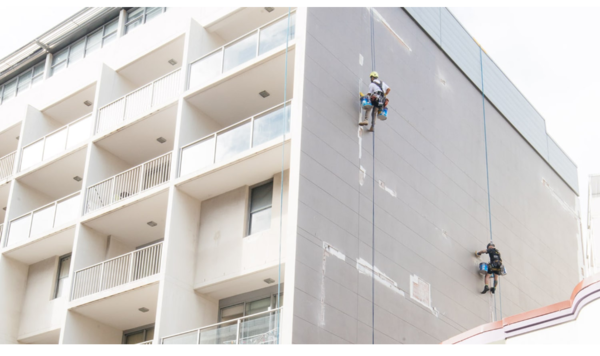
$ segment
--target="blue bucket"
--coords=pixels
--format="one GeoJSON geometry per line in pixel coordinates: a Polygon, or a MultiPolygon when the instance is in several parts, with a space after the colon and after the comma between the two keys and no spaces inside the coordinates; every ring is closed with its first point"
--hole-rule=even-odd
{"type": "Polygon", "coordinates": [[[488,272],[488,264],[483,262],[479,264],[479,273],[482,275],[486,275],[488,272]]]}
{"type": "Polygon", "coordinates": [[[372,105],[370,101],[368,96],[364,96],[362,97],[361,98],[361,105],[364,110],[372,108],[372,105]]]}
{"type": "Polygon", "coordinates": [[[387,119],[388,111],[387,107],[382,110],[379,110],[378,114],[378,118],[383,121],[387,119]]]}

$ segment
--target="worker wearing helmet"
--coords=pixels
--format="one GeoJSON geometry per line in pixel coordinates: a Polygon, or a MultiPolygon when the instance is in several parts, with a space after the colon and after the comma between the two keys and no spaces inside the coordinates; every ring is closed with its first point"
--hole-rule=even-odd
{"type": "Polygon", "coordinates": [[[371,128],[367,131],[373,132],[376,120],[379,110],[383,110],[387,105],[389,101],[386,97],[391,90],[383,81],[379,79],[379,76],[377,72],[374,71],[370,73],[370,78],[371,82],[369,86],[369,91],[366,95],[370,97],[370,100],[373,107],[365,110],[364,120],[359,123],[360,126],[368,125],[368,115],[371,111],[371,128]]]}
{"type": "Polygon", "coordinates": [[[488,254],[490,258],[490,262],[488,265],[488,270],[485,276],[485,285],[484,289],[481,294],[487,293],[490,289],[488,285],[489,283],[489,275],[492,274],[494,275],[494,285],[491,289],[491,293],[495,294],[495,290],[498,284],[498,276],[503,274],[503,268],[501,256],[499,251],[495,247],[494,242],[489,242],[486,250],[478,251],[475,255],[479,256],[482,254],[488,254]]]}

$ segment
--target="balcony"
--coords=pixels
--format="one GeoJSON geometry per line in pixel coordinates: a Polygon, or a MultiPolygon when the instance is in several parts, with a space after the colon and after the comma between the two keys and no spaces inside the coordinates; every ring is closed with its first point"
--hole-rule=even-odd
{"type": "Polygon", "coordinates": [[[180,177],[200,170],[213,164],[221,162],[242,154],[251,149],[268,143],[289,133],[290,124],[291,100],[258,114],[189,144],[181,148],[180,177]]]}
{"type": "Polygon", "coordinates": [[[48,160],[61,154],[83,142],[90,137],[91,132],[92,118],[91,114],[89,114],[53,132],[26,146],[22,150],[20,172],[48,160]]]}
{"type": "Polygon", "coordinates": [[[85,213],[86,214],[126,199],[139,193],[169,181],[170,179],[171,162],[172,152],[170,152],[152,160],[148,161],[89,187],[86,192],[85,213]]]}
{"type": "Polygon", "coordinates": [[[46,234],[55,229],[66,226],[76,220],[79,215],[80,207],[79,191],[78,192],[65,197],[11,220],[8,225],[8,230],[4,245],[4,247],[11,247],[28,240],[33,240],[46,234]]]}
{"type": "Polygon", "coordinates": [[[212,81],[219,76],[250,61],[284,45],[295,38],[295,12],[292,13],[289,19],[287,14],[280,17],[263,26],[248,33],[207,54],[191,63],[188,89],[195,88],[212,81]],[[285,36],[288,34],[288,20],[290,25],[289,32],[289,36],[285,36]]]}
{"type": "Polygon", "coordinates": [[[12,176],[15,158],[16,155],[16,151],[15,151],[1,158],[0,159],[0,181],[7,179],[8,179],[12,176]]]}
{"type": "Polygon", "coordinates": [[[181,68],[170,73],[116,100],[102,107],[98,110],[97,121],[94,133],[96,134],[116,128],[125,122],[129,122],[144,116],[176,99],[180,92],[180,86],[181,68]]]}
{"type": "Polygon", "coordinates": [[[75,272],[74,276],[71,300],[75,300],[81,298],[155,275],[159,273],[161,268],[161,260],[163,243],[162,242],[110,259],[75,272]]]}
{"type": "Polygon", "coordinates": [[[279,308],[215,324],[190,331],[162,338],[161,344],[268,344],[279,344],[279,331],[280,315],[283,307],[279,308]]]}

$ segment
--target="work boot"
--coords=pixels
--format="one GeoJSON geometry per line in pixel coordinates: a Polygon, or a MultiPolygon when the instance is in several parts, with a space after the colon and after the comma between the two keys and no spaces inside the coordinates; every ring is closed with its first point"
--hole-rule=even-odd
{"type": "Polygon", "coordinates": [[[491,291],[492,294],[495,294],[495,289],[497,288],[493,287],[492,287],[490,291],[491,291]]]}
{"type": "Polygon", "coordinates": [[[489,289],[488,285],[485,285],[484,290],[480,293],[483,294],[484,294],[488,292],[489,290],[489,289]]]}
{"type": "Polygon", "coordinates": [[[366,131],[373,132],[374,132],[374,127],[372,126],[366,131]]]}
{"type": "Polygon", "coordinates": [[[364,126],[368,125],[368,120],[364,120],[359,123],[360,126],[364,126]]]}

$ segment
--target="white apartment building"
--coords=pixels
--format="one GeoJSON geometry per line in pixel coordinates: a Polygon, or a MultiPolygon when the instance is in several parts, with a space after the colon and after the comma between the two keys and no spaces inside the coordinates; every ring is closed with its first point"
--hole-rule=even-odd
{"type": "MultiPolygon", "coordinates": [[[[244,339],[262,335],[264,342],[272,342],[277,302],[278,280],[286,244],[279,248],[280,211],[286,228],[290,136],[281,134],[289,129],[289,109],[292,102],[295,12],[291,12],[291,34],[287,42],[288,9],[226,9],[98,8],[83,10],[37,40],[53,48],[50,54],[38,55],[32,68],[3,84],[1,109],[2,182],[0,199],[3,206],[1,284],[5,294],[1,309],[0,341],[11,343],[139,343],[233,319],[234,330],[241,323],[244,339]],[[283,89],[286,51],[289,59],[289,93],[286,101],[283,89]],[[285,146],[284,189],[281,188],[282,151],[285,146]],[[271,310],[250,321],[237,318],[271,310]],[[211,237],[196,247],[197,233],[211,237]],[[196,319],[186,317],[201,309],[196,319]]],[[[12,55],[32,56],[33,49],[26,48],[12,55]]],[[[206,336],[218,328],[201,331],[206,336]]],[[[2,64],[14,64],[10,58],[2,64]]]]}
{"type": "Polygon", "coordinates": [[[86,8],[0,61],[0,288],[0,343],[46,344],[401,343],[436,343],[481,324],[566,299],[579,279],[580,267],[577,167],[546,133],[544,120],[479,47],[446,9],[292,8],[86,8]],[[374,135],[359,127],[359,91],[365,92],[373,68],[392,89],[389,120],[379,122],[374,135]],[[491,237],[488,216],[494,221],[493,237],[509,269],[496,295],[479,295],[482,285],[473,251],[483,249],[491,237]],[[486,75],[485,111],[488,132],[490,205],[487,199],[480,66],[486,75]]]}

